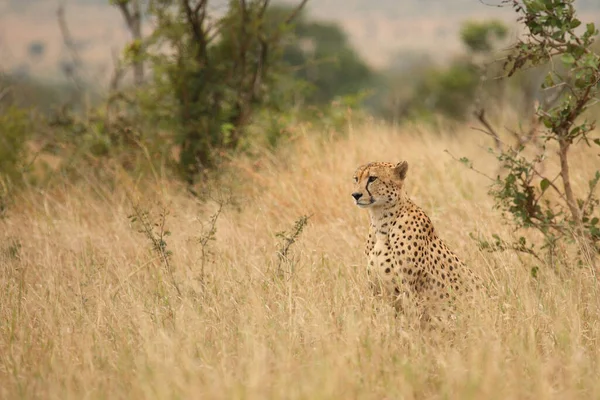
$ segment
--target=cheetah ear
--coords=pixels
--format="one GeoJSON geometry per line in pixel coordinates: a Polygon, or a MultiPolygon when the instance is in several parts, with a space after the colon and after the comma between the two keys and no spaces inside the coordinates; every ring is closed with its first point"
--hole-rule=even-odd
{"type": "Polygon", "coordinates": [[[404,180],[406,176],[408,169],[408,164],[406,161],[402,161],[397,164],[394,168],[394,173],[400,180],[404,180]]]}

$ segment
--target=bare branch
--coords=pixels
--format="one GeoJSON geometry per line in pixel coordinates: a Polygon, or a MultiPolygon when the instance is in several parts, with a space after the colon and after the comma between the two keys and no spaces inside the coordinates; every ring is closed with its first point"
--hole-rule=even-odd
{"type": "Polygon", "coordinates": [[[270,1],[268,0],[264,0],[264,2],[260,10],[259,14],[259,18],[262,18],[264,15],[268,7],[270,1]]]}
{"type": "Polygon", "coordinates": [[[80,55],[79,54],[74,40],[72,36],[65,17],[65,9],[62,3],[57,10],[57,17],[59,25],[63,38],[63,42],[67,47],[71,54],[73,61],[77,66],[82,64],[80,55]]]}
{"type": "MultiPolygon", "coordinates": [[[[550,187],[552,187],[559,196],[566,202],[567,202],[565,196],[556,185],[555,183],[556,179],[560,176],[560,172],[554,179],[550,180],[544,176],[534,168],[532,168],[532,170],[536,176],[538,176],[540,179],[545,180],[549,182],[550,187]]],[[[539,197],[535,200],[536,204],[537,204],[545,192],[542,192],[539,197]]]]}
{"type": "Polygon", "coordinates": [[[304,7],[308,1],[309,0],[302,0],[302,1],[298,6],[288,17],[285,22],[285,24],[287,24],[291,23],[301,11],[304,7]]]}
{"type": "Polygon", "coordinates": [[[562,96],[566,91],[571,90],[572,92],[572,87],[565,81],[552,87],[546,88],[545,91],[550,91],[559,87],[561,88],[543,99],[542,104],[544,110],[548,109],[554,106],[555,104],[562,96]]]}
{"type": "Polygon", "coordinates": [[[264,40],[260,40],[261,52],[253,75],[252,82],[252,89],[251,93],[252,93],[251,97],[254,101],[258,97],[259,89],[260,89],[261,79],[263,73],[263,67],[266,62],[268,55],[268,45],[264,40]]]}
{"type": "Polygon", "coordinates": [[[595,192],[599,182],[600,181],[596,180],[590,186],[589,192],[587,197],[585,201],[583,203],[581,207],[581,211],[584,216],[586,212],[586,210],[594,197],[595,192]]]}
{"type": "Polygon", "coordinates": [[[8,95],[10,93],[11,89],[10,85],[9,87],[3,88],[0,92],[0,101],[2,101],[4,97],[8,95]]]}
{"type": "Polygon", "coordinates": [[[492,178],[483,172],[482,172],[477,169],[471,164],[467,164],[462,160],[454,156],[450,151],[446,149],[446,150],[443,151],[450,155],[451,158],[461,163],[466,165],[468,168],[482,176],[494,182],[497,181],[493,178],[492,178]]]}
{"type": "Polygon", "coordinates": [[[487,119],[485,115],[485,110],[482,108],[480,108],[474,112],[475,117],[478,119],[487,130],[479,130],[483,132],[494,138],[495,144],[497,149],[500,150],[502,149],[502,142],[499,137],[499,136],[491,125],[487,119]]]}
{"type": "Polygon", "coordinates": [[[113,65],[114,65],[112,74],[109,85],[109,89],[112,93],[118,89],[120,82],[125,74],[125,69],[115,50],[114,49],[112,53],[113,65]]]}
{"type": "Polygon", "coordinates": [[[193,13],[197,15],[199,12],[201,8],[202,10],[205,6],[207,2],[207,0],[202,0],[197,3],[198,4],[194,7],[193,12],[193,13]]]}
{"type": "Polygon", "coordinates": [[[121,11],[123,15],[130,30],[133,30],[134,24],[135,26],[134,18],[129,9],[126,3],[117,3],[119,8],[121,11]]]}
{"type": "Polygon", "coordinates": [[[207,0],[200,0],[192,10],[189,0],[181,0],[188,22],[191,25],[194,37],[200,46],[200,50],[199,57],[205,59],[207,42],[206,33],[203,28],[204,21],[206,16],[206,8],[207,0]]]}
{"type": "Polygon", "coordinates": [[[483,5],[490,7],[501,8],[506,6],[502,4],[505,2],[498,3],[500,4],[493,4],[487,3],[482,0],[479,0],[479,2],[483,5]]]}
{"type": "Polygon", "coordinates": [[[81,78],[80,78],[77,70],[82,64],[81,58],[79,54],[74,40],[72,36],[65,17],[65,12],[64,5],[60,4],[57,10],[57,18],[59,26],[63,39],[63,41],[67,48],[70,54],[73,64],[73,69],[67,74],[74,82],[78,90],[80,91],[82,90],[81,83],[81,78]]]}
{"type": "Polygon", "coordinates": [[[540,124],[540,117],[537,113],[539,106],[539,102],[536,100],[534,103],[534,111],[532,116],[530,128],[528,133],[526,137],[526,141],[523,142],[523,145],[531,141],[537,144],[538,131],[540,124]]]}

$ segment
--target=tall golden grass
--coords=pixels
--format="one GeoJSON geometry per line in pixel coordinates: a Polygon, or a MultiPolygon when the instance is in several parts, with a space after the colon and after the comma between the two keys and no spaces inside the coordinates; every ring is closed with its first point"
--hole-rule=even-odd
{"type": "MultiPolygon", "coordinates": [[[[154,398],[419,399],[543,399],[600,398],[600,302],[598,281],[592,269],[585,266],[559,273],[531,258],[510,253],[482,254],[468,234],[510,233],[510,228],[492,208],[485,178],[464,168],[444,151],[471,158],[486,172],[495,173],[493,159],[485,152],[489,139],[466,128],[450,134],[430,132],[420,127],[394,129],[372,123],[349,128],[347,135],[336,137],[299,130],[294,142],[274,155],[265,151],[259,159],[237,159],[227,173],[236,204],[226,207],[218,220],[215,240],[201,245],[214,204],[197,202],[176,184],[156,175],[135,181],[116,171],[116,184],[97,183],[94,179],[62,184],[46,192],[27,191],[0,224],[0,398],[55,399],[84,398],[154,398]],[[469,323],[458,323],[454,334],[433,342],[369,293],[365,278],[363,245],[368,223],[367,213],[352,205],[352,173],[359,164],[374,160],[410,162],[406,188],[413,199],[428,212],[439,233],[490,286],[488,296],[469,312],[469,323]],[[168,269],[154,251],[148,238],[128,219],[135,205],[150,211],[150,219],[156,223],[161,206],[168,208],[166,248],[173,252],[168,269]],[[301,215],[312,216],[282,264],[277,257],[282,242],[276,233],[290,230],[301,215]],[[540,268],[537,280],[529,273],[534,265],[540,268]]],[[[599,166],[596,155],[573,154],[574,171],[588,172],[599,166]]],[[[584,174],[573,176],[577,187],[586,185],[584,174]]]]}

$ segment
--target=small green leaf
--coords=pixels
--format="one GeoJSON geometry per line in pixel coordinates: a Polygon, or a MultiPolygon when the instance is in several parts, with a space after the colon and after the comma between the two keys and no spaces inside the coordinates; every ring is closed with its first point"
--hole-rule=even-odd
{"type": "Polygon", "coordinates": [[[581,126],[577,126],[571,130],[570,135],[570,136],[575,137],[581,130],[581,126]]]}
{"type": "Polygon", "coordinates": [[[591,226],[592,225],[597,225],[599,221],[599,218],[595,217],[590,221],[591,226]]]}
{"type": "Polygon", "coordinates": [[[596,138],[598,139],[593,139],[593,142],[599,146],[600,146],[600,138],[596,138]]]}
{"type": "Polygon", "coordinates": [[[575,63],[575,59],[572,54],[568,53],[566,53],[561,56],[561,59],[564,64],[569,66],[575,63]]]}
{"type": "Polygon", "coordinates": [[[543,86],[544,88],[548,88],[554,86],[554,80],[552,76],[552,74],[551,72],[546,75],[543,86]]]}
{"type": "Polygon", "coordinates": [[[594,23],[588,23],[586,26],[586,30],[587,34],[591,36],[596,34],[596,29],[594,23]]]}
{"type": "Polygon", "coordinates": [[[591,54],[586,54],[584,57],[583,64],[588,67],[594,69],[598,67],[599,59],[598,55],[594,53],[589,53],[591,54]]]}
{"type": "Polygon", "coordinates": [[[543,193],[550,185],[550,181],[548,179],[544,178],[540,183],[540,186],[543,193]]]}

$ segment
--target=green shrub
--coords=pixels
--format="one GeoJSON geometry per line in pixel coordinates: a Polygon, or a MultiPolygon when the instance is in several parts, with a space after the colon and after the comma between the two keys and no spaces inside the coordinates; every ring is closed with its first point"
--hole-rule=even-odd
{"type": "Polygon", "coordinates": [[[30,118],[27,111],[11,105],[5,112],[0,113],[0,180],[5,185],[9,185],[20,184],[23,180],[24,173],[27,166],[28,155],[27,152],[27,141],[31,133],[30,118]]]}

